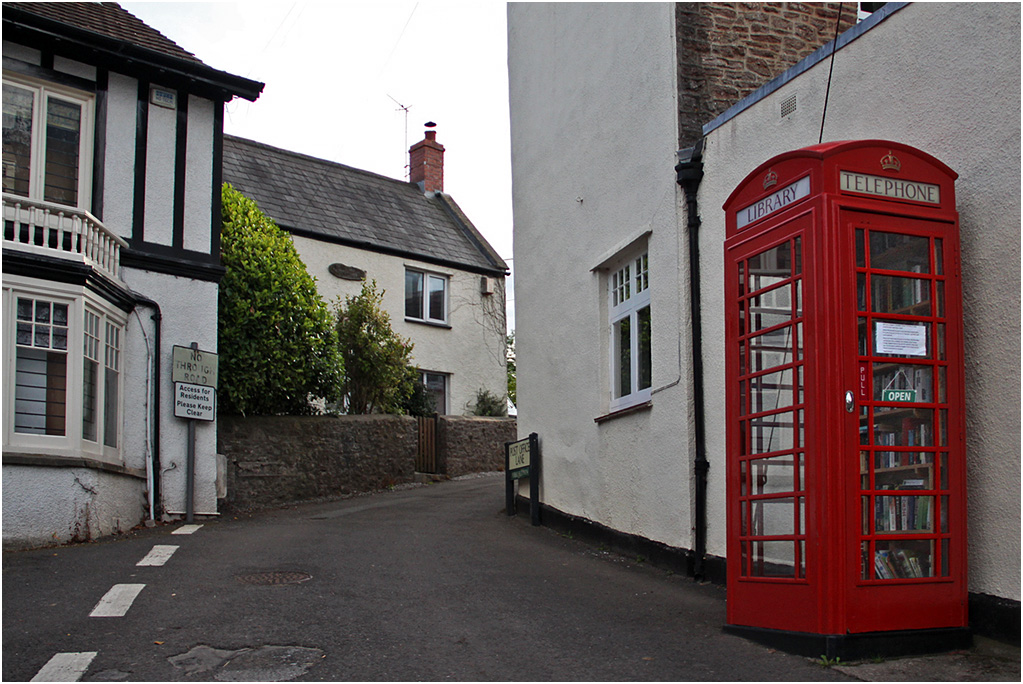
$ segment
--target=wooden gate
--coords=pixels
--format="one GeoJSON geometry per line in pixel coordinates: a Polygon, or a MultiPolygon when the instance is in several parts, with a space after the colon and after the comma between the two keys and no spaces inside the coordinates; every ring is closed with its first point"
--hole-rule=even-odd
{"type": "Polygon", "coordinates": [[[431,473],[437,473],[437,443],[436,436],[437,416],[418,417],[418,444],[415,467],[416,472],[431,473]]]}

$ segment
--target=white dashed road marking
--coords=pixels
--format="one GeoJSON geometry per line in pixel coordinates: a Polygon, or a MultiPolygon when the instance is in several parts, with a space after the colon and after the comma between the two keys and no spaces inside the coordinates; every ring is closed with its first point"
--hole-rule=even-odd
{"type": "Polygon", "coordinates": [[[43,666],[31,681],[36,682],[70,682],[79,681],[98,652],[73,652],[71,653],[57,653],[43,666]]]}
{"type": "Polygon", "coordinates": [[[120,617],[126,614],[132,603],[146,585],[142,584],[118,584],[113,586],[94,608],[89,617],[120,617]]]}
{"type": "Polygon", "coordinates": [[[204,525],[198,524],[186,524],[174,530],[171,534],[191,534],[199,529],[204,525]]]}
{"type": "Polygon", "coordinates": [[[179,547],[172,545],[155,545],[151,551],[140,561],[135,565],[140,566],[161,566],[165,564],[179,547]]]}

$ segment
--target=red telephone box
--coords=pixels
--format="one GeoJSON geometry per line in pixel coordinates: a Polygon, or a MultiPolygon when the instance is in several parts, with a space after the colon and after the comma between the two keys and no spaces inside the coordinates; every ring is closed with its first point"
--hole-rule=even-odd
{"type": "Polygon", "coordinates": [[[808,656],[854,657],[958,648],[970,642],[967,614],[962,316],[955,172],[931,156],[899,143],[870,140],[823,144],[779,155],[754,170],[728,198],[725,250],[728,630],[808,656]]]}

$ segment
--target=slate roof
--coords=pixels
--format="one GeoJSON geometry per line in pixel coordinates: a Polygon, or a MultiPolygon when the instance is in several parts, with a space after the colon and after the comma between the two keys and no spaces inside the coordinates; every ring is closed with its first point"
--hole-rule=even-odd
{"type": "Polygon", "coordinates": [[[425,194],[417,185],[351,167],[232,136],[224,136],[223,179],[259,205],[260,209],[286,230],[303,236],[485,274],[502,275],[507,273],[507,265],[480,234],[450,196],[440,193],[425,194]]]}
{"type": "Polygon", "coordinates": [[[115,3],[71,2],[3,2],[4,38],[59,51],[127,73],[139,72],[148,77],[158,73],[158,80],[165,85],[188,88],[215,96],[227,102],[236,95],[252,101],[258,98],[265,84],[217,70],[205,64],[195,56],[115,3]]]}
{"type": "Polygon", "coordinates": [[[200,63],[199,59],[115,3],[63,2],[5,2],[4,7],[16,8],[26,12],[47,18],[150,49],[167,55],[200,63]]]}

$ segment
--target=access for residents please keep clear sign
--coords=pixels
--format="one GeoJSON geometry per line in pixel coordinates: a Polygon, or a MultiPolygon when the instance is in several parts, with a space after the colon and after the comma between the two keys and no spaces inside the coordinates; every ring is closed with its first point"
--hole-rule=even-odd
{"type": "Polygon", "coordinates": [[[216,391],[213,387],[178,382],[174,384],[175,416],[185,418],[207,421],[213,421],[215,417],[216,391]]]}
{"type": "Polygon", "coordinates": [[[216,389],[218,381],[218,355],[195,348],[175,345],[172,350],[172,381],[174,385],[174,416],[183,418],[206,421],[215,421],[216,405],[216,389]]]}

